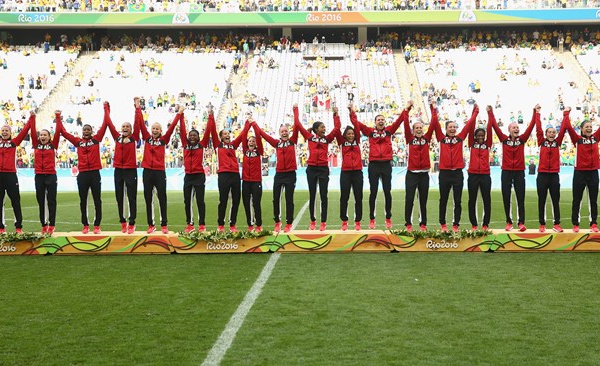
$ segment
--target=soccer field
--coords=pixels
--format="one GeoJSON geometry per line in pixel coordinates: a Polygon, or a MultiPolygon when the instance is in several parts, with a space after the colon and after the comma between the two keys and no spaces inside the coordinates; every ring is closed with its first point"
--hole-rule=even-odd
{"type": "MultiPolygon", "coordinates": [[[[0,365],[131,365],[136,364],[173,365],[225,364],[264,365],[497,364],[501,365],[596,364],[600,361],[600,327],[597,316],[600,282],[596,280],[600,257],[597,253],[494,254],[478,253],[401,253],[392,254],[351,254],[179,255],[0,257],[0,273],[3,283],[0,305],[4,312],[0,326],[4,346],[0,350],[0,365]]],[[[77,194],[59,194],[58,230],[80,230],[77,194]]],[[[170,229],[177,232],[184,227],[182,194],[169,192],[170,229]]],[[[119,229],[113,193],[103,194],[104,211],[103,230],[119,229]]],[[[38,230],[37,209],[33,195],[23,193],[25,231],[38,230]]],[[[215,229],[217,195],[209,192],[206,199],[208,228],[215,229]]],[[[404,192],[395,191],[394,224],[399,229],[403,223],[404,192]]],[[[493,228],[504,227],[499,191],[493,193],[493,228]]],[[[330,227],[338,226],[339,192],[330,192],[330,227]]],[[[527,192],[528,226],[537,227],[535,192],[527,192]]],[[[430,228],[437,228],[437,192],[430,192],[430,228]]],[[[270,191],[263,198],[265,225],[270,228],[272,213],[270,191]]],[[[308,192],[296,192],[296,213],[301,212],[308,198],[308,192]]],[[[563,221],[568,225],[570,192],[563,192],[563,221]]],[[[143,198],[139,197],[138,229],[145,229],[143,198]]],[[[309,226],[308,210],[303,211],[298,228],[309,226]]],[[[468,227],[465,196],[463,227],[468,227]]],[[[238,218],[240,229],[245,222],[242,209],[238,218]]]]}
{"type": "MultiPolygon", "coordinates": [[[[77,231],[81,229],[78,193],[58,193],[58,203],[56,231],[77,231]]],[[[169,229],[175,232],[182,231],[185,227],[185,218],[183,196],[181,191],[168,191],[168,207],[169,229]]],[[[34,193],[21,193],[24,221],[24,231],[39,231],[41,227],[38,217],[39,213],[34,193]]],[[[115,198],[113,192],[102,192],[103,218],[101,227],[105,231],[113,231],[120,230],[115,198]]],[[[297,229],[307,229],[310,222],[307,191],[296,191],[295,196],[295,213],[299,218],[297,229]]],[[[490,228],[504,229],[505,221],[501,193],[497,191],[492,191],[492,215],[490,228]]],[[[538,229],[537,196],[536,191],[526,191],[526,226],[531,229],[538,229]]],[[[207,192],[205,200],[206,204],[206,222],[208,230],[216,230],[218,192],[207,192]]],[[[339,191],[329,191],[328,229],[339,229],[341,224],[339,217],[339,191]]],[[[402,229],[404,225],[404,191],[392,191],[393,201],[393,221],[395,229],[402,229]]],[[[439,192],[431,190],[429,195],[428,204],[428,228],[439,229],[438,210],[439,192]]],[[[272,191],[265,191],[262,198],[263,224],[265,228],[271,230],[273,226],[272,191]]],[[[571,191],[563,190],[561,200],[561,214],[563,227],[570,228],[571,203],[571,191]]],[[[138,193],[138,201],[137,230],[145,231],[147,224],[143,194],[138,193]]],[[[461,229],[471,229],[468,218],[467,193],[463,191],[461,229]]],[[[379,193],[377,205],[377,222],[379,230],[384,228],[384,208],[383,195],[379,193]]],[[[10,200],[6,199],[6,230],[13,230],[13,218],[10,200]]],[[[365,190],[363,204],[363,228],[367,228],[369,219],[368,214],[368,192],[365,190]]],[[[237,224],[238,229],[246,229],[246,219],[242,203],[240,205],[237,224]]],[[[589,227],[587,203],[582,206],[582,228],[589,227]]],[[[547,225],[551,227],[552,221],[550,200],[548,197],[547,208],[547,225]]],[[[94,217],[93,201],[90,193],[88,210],[91,223],[94,217]]],[[[447,212],[447,222],[452,223],[452,199],[450,199],[447,212]]],[[[415,204],[413,225],[418,225],[418,205],[415,204]]],[[[349,205],[349,218],[353,221],[353,199],[349,205]]],[[[516,226],[516,201],[513,205],[513,219],[516,226]]],[[[155,216],[158,224],[159,211],[156,203],[155,216]]],[[[317,222],[321,219],[317,208],[317,222]]],[[[479,202],[480,218],[482,210],[479,202]]],[[[588,200],[584,197],[584,204],[588,200]]]]}
{"type": "Polygon", "coordinates": [[[198,365],[204,361],[216,342],[219,346],[215,356],[225,365],[264,365],[495,364],[502,365],[595,364],[599,362],[600,325],[597,320],[599,283],[596,274],[600,258],[596,253],[560,254],[486,254],[460,253],[450,254],[409,254],[215,255],[2,257],[0,271],[3,281],[0,303],[4,313],[0,326],[3,346],[0,350],[0,363],[6,365],[126,365],[141,364],[164,365],[198,365]],[[261,293],[251,290],[267,261],[274,262],[275,255],[278,260],[261,293]],[[248,310],[246,318],[242,317],[220,337],[236,310],[248,310]],[[244,299],[256,295],[256,302],[250,308],[244,299]]]}

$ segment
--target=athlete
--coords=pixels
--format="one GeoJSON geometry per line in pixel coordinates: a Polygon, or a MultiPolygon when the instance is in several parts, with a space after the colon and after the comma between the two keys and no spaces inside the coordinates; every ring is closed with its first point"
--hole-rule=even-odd
{"type": "MultiPolygon", "coordinates": [[[[36,118],[34,112],[31,112],[31,140],[34,151],[34,166],[36,197],[39,209],[39,216],[42,227],[41,234],[53,234],[55,230],[57,202],[57,184],[56,163],[55,158],[61,133],[57,129],[53,138],[48,130],[44,129],[39,131],[39,138],[36,126],[36,118]]],[[[61,117],[61,112],[56,110],[55,117],[57,124],[61,117]]]]}
{"type": "MultiPolygon", "coordinates": [[[[274,232],[281,232],[280,206],[282,189],[285,189],[286,217],[286,224],[283,231],[287,233],[291,231],[294,218],[294,194],[296,182],[297,159],[296,154],[296,147],[298,139],[298,131],[295,125],[292,129],[291,136],[288,125],[281,125],[279,129],[280,139],[273,138],[257,126],[257,132],[272,146],[276,149],[277,160],[276,165],[276,172],[273,183],[273,209],[275,225],[274,232]]],[[[295,103],[293,107],[294,113],[297,113],[298,107],[295,103]]]]}
{"type": "Polygon", "coordinates": [[[147,233],[152,233],[156,231],[154,216],[153,191],[156,190],[156,194],[159,202],[161,232],[166,235],[168,232],[167,204],[165,162],[165,150],[178,123],[183,114],[184,107],[179,105],[177,113],[164,135],[162,133],[162,127],[160,123],[153,123],[151,127],[151,134],[148,130],[143,120],[136,119],[137,127],[140,131],[144,144],[144,152],[142,161],[144,193],[148,226],[147,233]]]}
{"type": "Polygon", "coordinates": [[[574,232],[579,232],[581,203],[584,191],[588,189],[590,220],[590,228],[591,232],[598,232],[597,220],[598,212],[597,206],[599,179],[598,170],[600,163],[598,148],[598,143],[600,140],[600,128],[592,133],[592,123],[588,120],[584,120],[581,125],[579,135],[573,128],[568,120],[567,128],[573,144],[576,145],[576,159],[573,180],[572,223],[574,232]]]}
{"type": "MultiPolygon", "coordinates": [[[[328,161],[329,145],[334,139],[336,134],[335,129],[326,135],[326,127],[324,123],[319,121],[315,122],[312,127],[307,130],[302,126],[296,109],[295,108],[294,120],[299,132],[305,139],[307,143],[309,154],[306,172],[309,191],[309,209],[311,222],[309,228],[311,230],[316,230],[316,200],[317,184],[319,187],[321,206],[321,221],[319,230],[324,231],[326,227],[328,208],[328,194],[329,172],[328,161]]],[[[335,128],[339,129],[341,125],[337,111],[334,107],[334,120],[335,128]]]]}
{"type": "Polygon", "coordinates": [[[462,210],[462,206],[461,201],[464,182],[463,171],[462,171],[465,166],[463,152],[463,143],[467,135],[475,121],[479,111],[477,104],[475,104],[470,118],[460,132],[457,132],[458,124],[454,121],[447,121],[445,124],[445,134],[443,133],[439,124],[436,124],[435,129],[436,137],[440,146],[439,179],[440,194],[439,209],[439,219],[442,231],[447,232],[446,216],[446,212],[450,191],[453,190],[454,209],[452,230],[458,233],[462,210]]]}
{"type": "Polygon", "coordinates": [[[368,170],[370,189],[369,201],[370,217],[369,229],[374,229],[376,225],[375,222],[375,208],[378,190],[379,181],[381,180],[385,201],[385,224],[388,229],[392,228],[391,214],[392,204],[391,188],[392,168],[391,164],[392,158],[392,137],[399,127],[402,121],[406,119],[413,106],[413,102],[409,101],[407,105],[394,123],[389,126],[385,127],[385,118],[382,114],[375,117],[375,128],[369,127],[358,121],[355,114],[351,121],[355,129],[360,131],[363,135],[368,136],[369,142],[369,163],[368,170]]]}
{"type": "Polygon", "coordinates": [[[502,165],[501,182],[503,201],[506,219],[507,224],[505,230],[510,232],[513,228],[513,224],[511,212],[511,187],[514,187],[518,209],[518,227],[519,231],[525,231],[525,164],[524,151],[525,145],[531,134],[535,123],[536,113],[539,113],[539,105],[535,105],[532,120],[523,134],[519,135],[519,125],[513,122],[508,126],[509,135],[505,135],[501,130],[498,125],[492,113],[491,116],[492,125],[502,145],[502,165]]]}
{"type": "Polygon", "coordinates": [[[193,208],[193,198],[195,197],[198,210],[198,231],[203,233],[206,229],[205,224],[205,186],[206,178],[204,170],[204,153],[210,140],[212,127],[215,123],[212,107],[208,109],[208,121],[201,141],[199,131],[192,129],[186,135],[186,126],[183,114],[180,119],[180,135],[183,149],[184,169],[185,173],[183,191],[187,227],[184,231],[187,233],[194,231],[193,208]]]}
{"type": "MultiPolygon", "coordinates": [[[[354,196],[354,227],[357,231],[361,230],[362,213],[363,187],[364,184],[362,158],[360,146],[360,131],[350,126],[346,127],[343,134],[341,130],[341,123],[336,121],[336,140],[341,149],[342,157],[342,164],[340,176],[340,187],[341,191],[340,202],[340,218],[342,222],[341,230],[346,231],[348,228],[348,205],[351,189],[354,196]]],[[[348,108],[351,115],[355,113],[353,105],[351,103],[348,108]]],[[[339,119],[339,115],[334,107],[334,118],[339,119]]],[[[350,118],[357,118],[355,116],[350,118]]]]}
{"type": "Polygon", "coordinates": [[[411,127],[408,120],[404,124],[405,139],[408,146],[408,167],[405,180],[406,193],[405,208],[405,226],[407,231],[412,231],[412,217],[415,193],[418,189],[419,201],[419,227],[421,231],[427,231],[427,205],[429,186],[429,171],[431,167],[429,151],[431,139],[436,127],[439,123],[436,106],[435,103],[430,104],[431,116],[431,121],[428,129],[426,133],[424,131],[424,126],[422,122],[416,122],[411,127]]]}
{"type": "Polygon", "coordinates": [[[262,210],[261,206],[262,192],[262,157],[264,153],[262,142],[262,138],[258,137],[257,127],[256,123],[250,115],[248,121],[254,131],[254,136],[248,137],[248,130],[242,136],[243,159],[242,166],[242,200],[244,207],[247,220],[248,231],[262,232],[262,210]]]}
{"type": "Polygon", "coordinates": [[[100,171],[102,168],[100,156],[100,144],[103,138],[107,128],[107,119],[110,112],[110,107],[108,102],[104,102],[104,120],[98,131],[94,136],[92,126],[88,124],[82,125],[82,137],[77,137],[71,134],[63,127],[61,119],[57,120],[57,128],[65,138],[76,147],[78,159],[78,171],[77,180],[80,202],[81,221],[83,226],[82,233],[86,235],[89,231],[89,222],[87,210],[88,192],[91,189],[95,210],[95,215],[93,225],[93,233],[98,235],[101,231],[100,225],[102,218],[101,183],[101,178],[100,171]]]}
{"type": "Polygon", "coordinates": [[[240,201],[241,189],[239,169],[239,163],[236,155],[236,151],[242,140],[243,136],[250,127],[250,123],[245,123],[244,129],[238,137],[232,140],[230,131],[224,129],[217,134],[216,126],[212,126],[212,133],[213,146],[216,150],[218,165],[218,184],[219,194],[218,217],[217,221],[218,225],[218,231],[223,232],[225,223],[225,217],[229,195],[231,194],[231,206],[229,220],[229,228],[231,232],[237,232],[236,222],[240,201]]]}
{"type": "Polygon", "coordinates": [[[539,110],[537,107],[535,120],[537,141],[540,149],[539,154],[538,174],[537,179],[538,205],[540,232],[545,232],[546,228],[546,198],[549,191],[553,210],[553,230],[557,232],[564,232],[561,226],[560,203],[560,148],[568,125],[570,125],[569,119],[570,107],[567,107],[563,112],[563,119],[560,130],[558,133],[554,127],[550,127],[546,129],[545,134],[542,129],[539,110]]]}
{"type": "Polygon", "coordinates": [[[17,148],[25,138],[36,115],[31,114],[29,120],[16,137],[12,138],[11,128],[9,125],[5,125],[0,128],[0,201],[2,208],[0,211],[0,233],[6,233],[4,211],[4,205],[5,195],[8,195],[13,209],[14,217],[15,233],[22,234],[22,213],[20,199],[20,194],[16,168],[16,152],[17,148]]]}
{"type": "Polygon", "coordinates": [[[134,233],[137,213],[137,189],[138,183],[137,164],[136,147],[139,140],[139,125],[143,123],[143,117],[139,98],[134,98],[135,115],[133,127],[130,122],[124,122],[121,126],[121,133],[118,133],[109,115],[107,121],[109,130],[115,142],[115,148],[113,161],[115,193],[119,218],[121,225],[121,232],[130,234],[134,233]],[[129,207],[129,214],[126,218],[125,207],[125,196],[127,196],[129,207]]]}
{"type": "Polygon", "coordinates": [[[483,213],[482,230],[488,230],[491,217],[491,181],[489,160],[493,142],[492,127],[489,116],[493,113],[492,107],[487,105],[488,121],[486,128],[475,128],[475,124],[472,124],[469,133],[468,143],[470,154],[468,173],[468,189],[469,197],[468,201],[469,217],[473,231],[478,229],[477,200],[478,193],[480,190],[483,203],[483,213]]]}

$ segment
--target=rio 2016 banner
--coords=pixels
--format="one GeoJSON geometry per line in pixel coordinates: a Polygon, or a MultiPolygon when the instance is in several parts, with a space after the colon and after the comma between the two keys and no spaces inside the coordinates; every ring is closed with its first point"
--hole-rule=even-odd
{"type": "Polygon", "coordinates": [[[107,26],[116,27],[126,25],[155,26],[180,25],[207,26],[299,26],[322,25],[372,26],[389,25],[443,25],[469,23],[480,24],[508,24],[597,22],[600,18],[600,9],[589,8],[585,9],[504,10],[422,11],[376,11],[354,12],[291,12],[215,13],[211,12],[151,13],[142,12],[112,13],[0,13],[0,24],[4,26],[107,26]]]}

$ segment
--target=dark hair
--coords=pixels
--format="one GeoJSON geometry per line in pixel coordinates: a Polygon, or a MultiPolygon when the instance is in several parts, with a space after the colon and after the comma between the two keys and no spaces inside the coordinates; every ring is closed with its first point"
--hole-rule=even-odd
{"type": "Polygon", "coordinates": [[[453,123],[457,123],[455,121],[449,120],[450,121],[446,121],[445,124],[445,128],[448,128],[449,124],[453,123]]]}
{"type": "Polygon", "coordinates": [[[354,128],[351,126],[347,126],[344,131],[342,135],[343,135],[344,139],[348,138],[346,136],[349,131],[351,131],[355,132],[354,128]]]}
{"type": "Polygon", "coordinates": [[[483,128],[477,128],[474,132],[474,136],[475,136],[479,133],[477,132],[482,132],[485,136],[486,132],[487,131],[483,128]]]}
{"type": "Polygon", "coordinates": [[[547,127],[545,130],[545,133],[547,133],[549,129],[557,129],[553,126],[549,126],[551,127],[547,127]]]}
{"type": "Polygon", "coordinates": [[[84,124],[82,127],[82,129],[86,127],[88,127],[93,130],[93,127],[89,124],[84,124]]]}
{"type": "Polygon", "coordinates": [[[220,131],[219,134],[219,138],[223,138],[221,137],[224,135],[222,134],[228,130],[224,129],[220,131]]]}
{"type": "Polygon", "coordinates": [[[192,133],[196,133],[199,137],[199,133],[198,130],[194,129],[191,129],[188,133],[188,135],[192,133]]]}
{"type": "Polygon", "coordinates": [[[313,126],[306,130],[310,133],[314,133],[316,134],[317,129],[322,125],[324,125],[324,123],[319,121],[315,122],[311,125],[313,126]]]}
{"type": "Polygon", "coordinates": [[[583,128],[584,125],[588,123],[590,123],[591,125],[592,121],[590,120],[585,120],[580,124],[580,128],[583,128]]]}

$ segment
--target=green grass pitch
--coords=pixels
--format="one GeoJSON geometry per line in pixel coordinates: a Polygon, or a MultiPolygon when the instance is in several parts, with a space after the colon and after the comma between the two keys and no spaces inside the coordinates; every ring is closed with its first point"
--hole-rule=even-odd
{"type": "MultiPolygon", "coordinates": [[[[600,363],[598,313],[600,282],[596,279],[600,257],[597,253],[555,254],[418,253],[382,254],[319,254],[282,256],[223,360],[222,365],[309,365],[454,364],[534,365],[595,364],[600,363]]],[[[200,365],[271,255],[142,255],[132,256],[0,257],[0,275],[3,283],[0,295],[2,346],[0,350],[0,365],[200,365]]],[[[59,194],[58,231],[80,230],[77,194],[59,194]]],[[[176,232],[184,228],[182,193],[169,192],[170,229],[176,232]]],[[[38,231],[37,208],[33,194],[22,194],[26,231],[38,231]]],[[[119,229],[113,193],[103,194],[104,210],[103,230],[119,229]]],[[[536,192],[527,192],[527,225],[537,227],[536,192]]],[[[504,227],[499,191],[493,193],[493,228],[504,227]]],[[[394,225],[399,228],[403,222],[403,192],[394,192],[394,225]]],[[[338,192],[330,192],[329,227],[338,228],[338,192]]],[[[207,195],[207,222],[214,230],[217,196],[213,192],[207,195]]],[[[430,227],[437,227],[437,191],[430,192],[430,227]]],[[[271,225],[270,191],[263,198],[265,224],[271,225]]],[[[563,222],[568,226],[570,192],[563,192],[563,222]]],[[[143,197],[138,200],[138,229],[145,229],[143,197]]],[[[296,193],[297,212],[308,199],[307,191],[296,193]]],[[[300,219],[299,228],[308,227],[308,210],[300,219]]],[[[465,197],[462,227],[468,227],[465,197]]],[[[240,209],[239,228],[246,222],[240,209]]]]}

